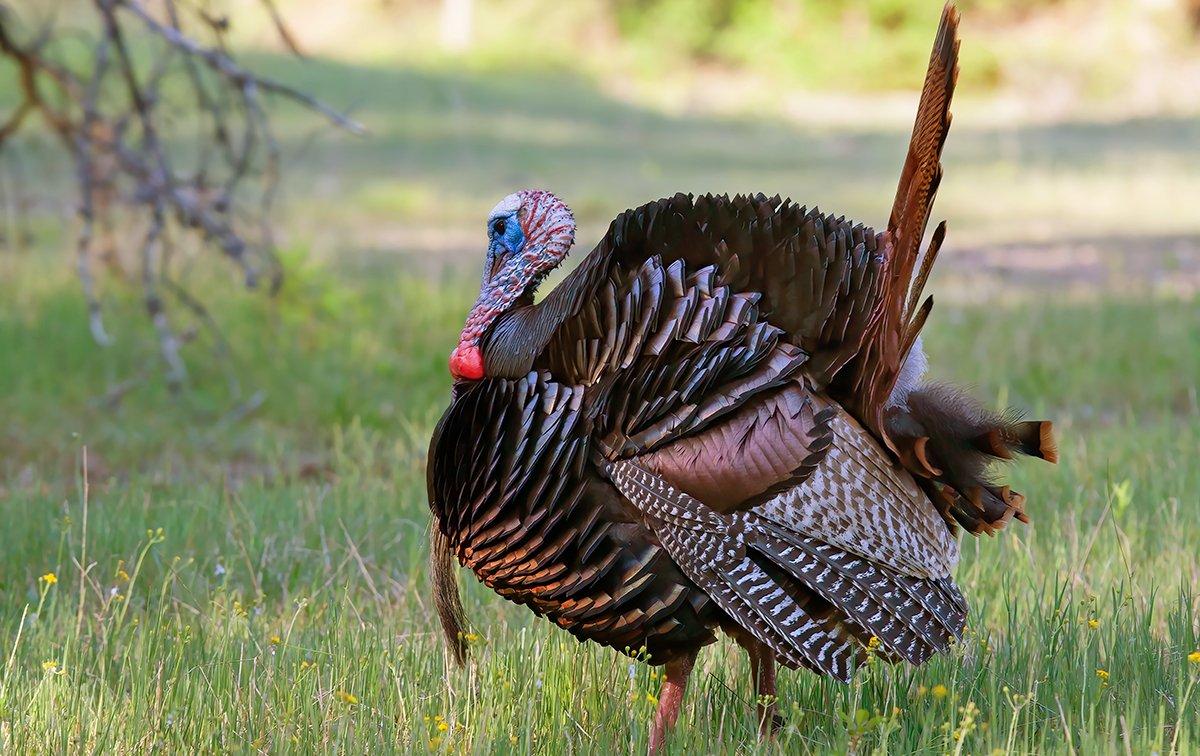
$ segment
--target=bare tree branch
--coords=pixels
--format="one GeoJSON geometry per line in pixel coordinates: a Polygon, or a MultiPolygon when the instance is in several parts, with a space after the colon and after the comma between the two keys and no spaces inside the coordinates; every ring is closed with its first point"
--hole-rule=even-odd
{"type": "MultiPolygon", "coordinates": [[[[214,334],[213,345],[228,358],[229,347],[204,303],[166,270],[175,233],[193,236],[239,267],[245,286],[252,289],[265,280],[273,292],[281,282],[281,267],[275,254],[271,220],[282,162],[282,151],[262,97],[272,94],[297,103],[350,133],[364,134],[364,127],[306,93],[240,66],[225,45],[229,19],[213,17],[202,7],[176,0],[159,0],[154,12],[141,0],[90,0],[92,27],[66,33],[49,22],[35,34],[20,34],[8,4],[0,0],[0,57],[15,64],[18,100],[14,109],[0,120],[0,151],[37,117],[72,159],[79,194],[75,265],[87,307],[89,327],[97,344],[111,344],[96,283],[96,262],[106,256],[95,239],[98,225],[109,242],[118,212],[125,223],[143,218],[146,234],[136,246],[144,305],[156,333],[170,386],[179,387],[188,374],[180,350],[191,332],[178,336],[160,290],[165,288],[175,309],[214,334]],[[167,82],[179,79],[190,92],[191,109],[163,104],[167,82]],[[62,40],[69,37],[73,45],[77,36],[91,49],[84,65],[62,52],[62,40]],[[183,123],[193,123],[200,133],[179,133],[183,123]]],[[[300,50],[272,0],[259,0],[286,47],[297,55],[300,50]]]]}
{"type": "Polygon", "coordinates": [[[305,57],[289,28],[288,28],[276,6],[274,0],[261,0],[261,3],[267,11],[270,16],[278,34],[281,40],[292,54],[298,57],[305,57]]]}

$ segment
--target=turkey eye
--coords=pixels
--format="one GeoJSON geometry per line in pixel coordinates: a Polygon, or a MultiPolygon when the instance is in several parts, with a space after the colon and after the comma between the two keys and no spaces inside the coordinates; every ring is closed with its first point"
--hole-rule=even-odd
{"type": "Polygon", "coordinates": [[[496,221],[493,227],[495,234],[499,235],[503,235],[506,229],[506,225],[505,220],[501,219],[496,221]]]}

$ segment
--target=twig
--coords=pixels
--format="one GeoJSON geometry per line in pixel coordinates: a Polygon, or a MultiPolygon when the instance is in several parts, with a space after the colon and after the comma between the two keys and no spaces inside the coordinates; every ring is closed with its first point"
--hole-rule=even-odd
{"type": "Polygon", "coordinates": [[[164,223],[164,214],[160,203],[156,203],[153,212],[152,221],[142,246],[142,279],[145,307],[158,334],[162,356],[168,368],[167,378],[169,386],[174,390],[179,389],[187,378],[187,371],[180,355],[180,343],[170,325],[157,289],[157,260],[164,223]]]}
{"type": "Polygon", "coordinates": [[[98,0],[103,3],[115,2],[139,17],[150,30],[189,55],[202,59],[213,69],[229,79],[240,88],[251,82],[264,91],[284,96],[320,113],[337,126],[359,136],[366,133],[366,128],[356,121],[350,119],[311,96],[287,85],[254,75],[238,66],[218,49],[203,47],[169,27],[164,26],[154,19],[137,0],[98,0]]]}
{"type": "Polygon", "coordinates": [[[104,37],[96,47],[94,56],[92,77],[86,91],[83,103],[83,124],[74,134],[73,143],[77,177],[80,188],[80,201],[78,212],[80,219],[80,229],[77,241],[76,269],[87,304],[90,330],[95,341],[102,346],[109,346],[113,341],[104,328],[101,307],[96,295],[93,272],[91,267],[93,232],[95,220],[94,203],[95,188],[94,184],[92,131],[96,128],[98,115],[96,103],[101,81],[108,67],[109,39],[104,37]]]}
{"type": "Polygon", "coordinates": [[[261,0],[261,3],[265,8],[270,16],[280,38],[291,53],[296,56],[301,58],[305,57],[290,30],[285,23],[273,0],[261,0]]]}

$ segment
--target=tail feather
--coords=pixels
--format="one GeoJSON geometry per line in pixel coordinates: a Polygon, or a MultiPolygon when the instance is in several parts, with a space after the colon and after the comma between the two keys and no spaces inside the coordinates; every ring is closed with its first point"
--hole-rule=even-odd
{"type": "Polygon", "coordinates": [[[845,391],[848,406],[857,417],[880,436],[892,451],[896,450],[884,427],[884,414],[888,398],[933,304],[930,299],[918,306],[925,284],[945,236],[945,225],[940,223],[922,259],[921,243],[931,215],[934,199],[942,176],[941,155],[951,123],[950,106],[958,73],[958,12],[951,2],[944,8],[930,58],[911,137],[886,232],[880,236],[886,268],[880,281],[869,333],[850,370],[851,377],[845,391]]]}
{"type": "Polygon", "coordinates": [[[908,394],[904,406],[895,408],[888,417],[888,431],[904,466],[922,479],[947,519],[962,526],[970,533],[993,533],[1013,518],[1026,522],[1024,496],[994,482],[990,470],[993,462],[1010,460],[1020,453],[1054,462],[1058,459],[1050,421],[1021,421],[1009,413],[992,413],[959,389],[943,384],[926,384],[908,394]]]}
{"type": "Polygon", "coordinates": [[[906,386],[898,401],[892,396],[910,353],[917,354],[920,333],[933,307],[932,297],[922,300],[924,288],[946,236],[946,223],[938,224],[924,253],[920,250],[942,175],[941,155],[952,120],[950,108],[958,73],[958,13],[952,3],[946,3],[933,47],[908,149],[886,231],[881,237],[886,269],[878,288],[871,329],[849,372],[852,376],[838,396],[859,420],[875,432],[899,461],[920,480],[949,523],[961,525],[971,533],[993,532],[1013,518],[1024,520],[1024,496],[995,485],[987,470],[992,461],[1023,453],[1054,461],[1058,456],[1049,422],[1023,423],[987,412],[966,397],[946,387],[927,386],[915,391],[906,386]]]}
{"type": "Polygon", "coordinates": [[[899,312],[896,324],[906,332],[900,341],[907,347],[898,355],[897,370],[925,319],[913,320],[922,291],[945,235],[945,222],[939,224],[914,279],[913,271],[921,257],[920,246],[929,222],[936,193],[942,177],[941,155],[952,121],[950,107],[958,74],[958,55],[960,43],[957,35],[959,16],[954,4],[948,3],[943,10],[920,99],[908,150],[888,224],[888,230],[894,246],[889,279],[889,305],[899,312]]]}
{"type": "Polygon", "coordinates": [[[447,648],[455,664],[460,667],[465,665],[469,654],[465,635],[468,627],[465,612],[462,605],[455,561],[449,540],[442,532],[436,517],[431,525],[430,564],[433,593],[447,648]]]}
{"type": "Polygon", "coordinates": [[[1010,433],[1008,439],[1009,445],[1024,454],[1040,458],[1055,464],[1058,460],[1058,450],[1053,431],[1053,424],[1049,421],[1027,421],[1014,424],[1010,429],[1010,433]]]}
{"type": "Polygon", "coordinates": [[[958,73],[959,40],[957,35],[959,15],[952,3],[947,3],[943,10],[920,99],[905,164],[902,171],[888,226],[889,230],[908,232],[900,241],[902,250],[914,256],[923,235],[941,176],[940,156],[951,124],[950,106],[958,73]]]}

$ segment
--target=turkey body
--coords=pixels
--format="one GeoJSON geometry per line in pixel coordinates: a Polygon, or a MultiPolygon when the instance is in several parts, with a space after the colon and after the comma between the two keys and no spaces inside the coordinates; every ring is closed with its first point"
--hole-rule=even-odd
{"type": "Polygon", "coordinates": [[[628,212],[617,219],[591,256],[539,306],[518,310],[498,323],[492,342],[504,344],[504,359],[489,360],[500,374],[460,386],[430,445],[430,500],[459,561],[499,594],[534,610],[577,636],[622,650],[646,650],[652,663],[664,663],[715,639],[714,628],[753,626],[788,663],[847,678],[872,635],[882,640],[884,652],[919,663],[961,631],[967,607],[949,578],[959,547],[930,497],[845,408],[820,390],[852,358],[871,319],[870,301],[884,267],[883,238],[870,229],[774,198],[677,195],[628,212]],[[664,486],[673,506],[698,508],[699,515],[659,514],[630,475],[664,486]],[[714,518],[715,544],[689,538],[688,516],[714,518]],[[739,544],[735,559],[707,553],[725,540],[739,544]],[[859,610],[869,589],[890,596],[859,610]],[[743,528],[735,538],[720,529],[743,528]]]}
{"type": "MultiPolygon", "coordinates": [[[[677,195],[621,213],[585,260],[539,303],[532,301],[537,275],[520,291],[501,273],[506,258],[489,259],[482,296],[451,362],[465,367],[429,447],[428,490],[443,578],[451,555],[501,596],[528,607],[576,636],[668,666],[667,682],[685,680],[698,650],[725,630],[750,651],[760,693],[773,693],[773,660],[847,681],[869,650],[889,660],[920,664],[963,632],[968,607],[952,578],[962,532],[991,533],[1024,514],[1024,497],[993,481],[987,466],[1020,453],[1055,459],[1050,424],[988,412],[956,389],[918,382],[924,358],[918,337],[933,304],[921,291],[945,235],[941,224],[921,251],[937,184],[957,64],[956,14],[948,6],[939,31],[891,217],[883,232],[773,196],[677,195]],[[503,307],[488,309],[489,269],[508,297],[503,307]]],[[[519,221],[535,239],[546,193],[530,193],[535,211],[508,197],[494,212],[494,241],[519,221]]],[[[443,581],[438,600],[451,646],[462,654],[461,624],[443,581]]]]}

